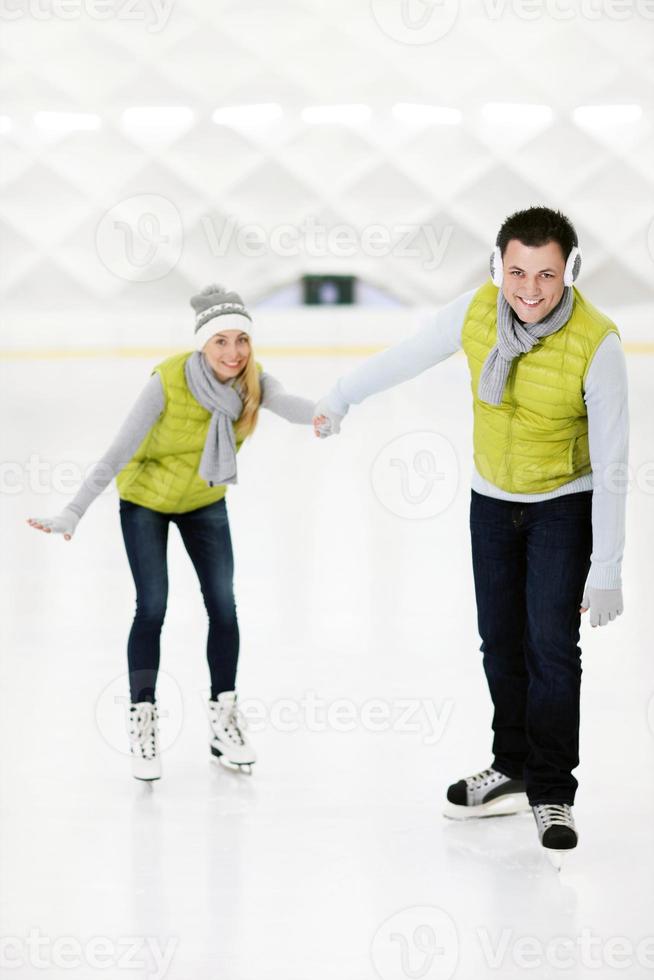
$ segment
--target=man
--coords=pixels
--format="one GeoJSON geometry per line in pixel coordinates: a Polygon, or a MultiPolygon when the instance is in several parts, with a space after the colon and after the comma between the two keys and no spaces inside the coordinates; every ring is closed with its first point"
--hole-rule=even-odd
{"type": "Polygon", "coordinates": [[[533,809],[541,843],[559,867],[560,852],[577,846],[577,834],[571,809],[578,784],[571,771],[578,765],[581,652],[578,644],[581,612],[590,609],[591,626],[605,625],[622,613],[621,564],[624,544],[625,482],[616,487],[616,469],[626,468],[628,443],[627,368],[616,326],[573,287],[582,263],[576,233],[568,218],[546,207],[533,207],[507,217],[499,232],[491,261],[491,280],[450,302],[415,335],[345,374],[317,406],[314,424],[329,434],[337,433],[350,405],[414,376],[463,348],[470,368],[474,415],[474,463],[470,520],[474,579],[483,664],[494,708],[492,766],[449,786],[445,814],[459,819],[533,809]]]}

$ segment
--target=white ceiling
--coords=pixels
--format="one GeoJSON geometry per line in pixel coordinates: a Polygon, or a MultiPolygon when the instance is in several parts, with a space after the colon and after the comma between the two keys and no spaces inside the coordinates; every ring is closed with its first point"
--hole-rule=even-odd
{"type": "Polygon", "coordinates": [[[352,272],[408,302],[441,302],[482,280],[497,227],[507,212],[543,202],[568,212],[578,228],[585,260],[581,285],[600,306],[651,301],[654,266],[654,2],[650,0],[542,0],[461,0],[407,0],[404,10],[414,27],[401,26],[402,0],[301,0],[271,3],[178,1],[164,6],[116,0],[106,20],[94,19],[93,0],[68,0],[70,18],[35,19],[25,0],[19,17],[2,25],[4,145],[0,172],[4,308],[11,311],[155,311],[183,301],[208,280],[224,281],[253,302],[308,271],[352,272]],[[638,120],[589,128],[572,115],[576,106],[639,104],[644,111],[638,120]],[[396,118],[392,108],[399,103],[429,104],[461,110],[459,123],[423,125],[396,118]],[[303,108],[336,103],[369,106],[369,118],[348,124],[304,122],[303,108]],[[90,113],[98,129],[49,133],[34,122],[36,112],[90,113]],[[264,124],[248,124],[243,112],[228,126],[211,121],[215,108],[274,103],[282,113],[264,124]],[[188,109],[165,125],[125,124],[125,109],[156,106],[188,109]],[[549,121],[536,109],[510,113],[508,122],[488,121],[483,107],[490,102],[552,107],[549,121]],[[412,230],[412,254],[401,254],[402,225],[412,230]],[[238,241],[237,228],[250,223],[256,242],[238,241]],[[372,225],[390,240],[368,241],[372,225]]]}

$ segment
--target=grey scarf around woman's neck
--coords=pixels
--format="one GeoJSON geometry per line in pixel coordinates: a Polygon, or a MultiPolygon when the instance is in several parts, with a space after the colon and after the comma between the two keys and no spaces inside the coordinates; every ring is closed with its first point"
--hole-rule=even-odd
{"type": "Polygon", "coordinates": [[[533,324],[522,324],[499,288],[497,298],[497,336],[496,343],[489,353],[483,366],[478,387],[478,396],[480,400],[493,405],[501,405],[505,386],[514,358],[530,351],[539,339],[555,333],[567,322],[571,315],[574,297],[572,287],[565,287],[562,297],[556,307],[542,320],[533,324]]]}
{"type": "Polygon", "coordinates": [[[204,408],[212,413],[199,468],[199,475],[211,486],[226,484],[233,484],[237,482],[236,445],[233,423],[240,417],[243,407],[242,399],[232,382],[221,383],[214,374],[202,352],[194,350],[185,363],[185,377],[192,395],[204,408]]]}

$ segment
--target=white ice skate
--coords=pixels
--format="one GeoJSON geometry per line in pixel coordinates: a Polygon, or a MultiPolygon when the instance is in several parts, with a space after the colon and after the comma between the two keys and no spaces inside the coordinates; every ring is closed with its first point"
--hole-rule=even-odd
{"type": "Polygon", "coordinates": [[[493,769],[489,768],[459,781],[448,788],[444,816],[454,819],[463,820],[474,818],[507,815],[529,810],[529,803],[526,795],[524,781],[513,779],[493,769]]]}
{"type": "Polygon", "coordinates": [[[234,691],[221,693],[216,700],[209,700],[208,707],[211,739],[210,744],[212,760],[223,764],[228,768],[235,768],[250,774],[252,765],[256,762],[256,755],[244,734],[245,722],[236,705],[236,695],[234,691]]]}
{"type": "Polygon", "coordinates": [[[566,804],[535,804],[532,809],[538,830],[540,842],[549,860],[557,871],[561,871],[565,854],[577,846],[578,836],[572,814],[571,806],[566,804]]]}
{"type": "Polygon", "coordinates": [[[157,707],[153,703],[145,701],[131,704],[128,713],[128,726],[132,764],[132,777],[149,782],[161,778],[161,764],[159,752],[158,719],[157,707]]]}

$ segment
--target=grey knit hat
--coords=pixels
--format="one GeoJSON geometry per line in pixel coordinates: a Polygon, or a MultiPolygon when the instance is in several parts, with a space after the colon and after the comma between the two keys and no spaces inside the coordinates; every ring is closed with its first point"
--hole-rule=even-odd
{"type": "Polygon", "coordinates": [[[196,314],[195,333],[196,349],[202,350],[207,341],[215,334],[223,330],[237,330],[247,332],[251,337],[253,326],[252,319],[246,308],[240,295],[217,284],[211,284],[203,289],[199,294],[193,296],[190,302],[196,314]]]}

